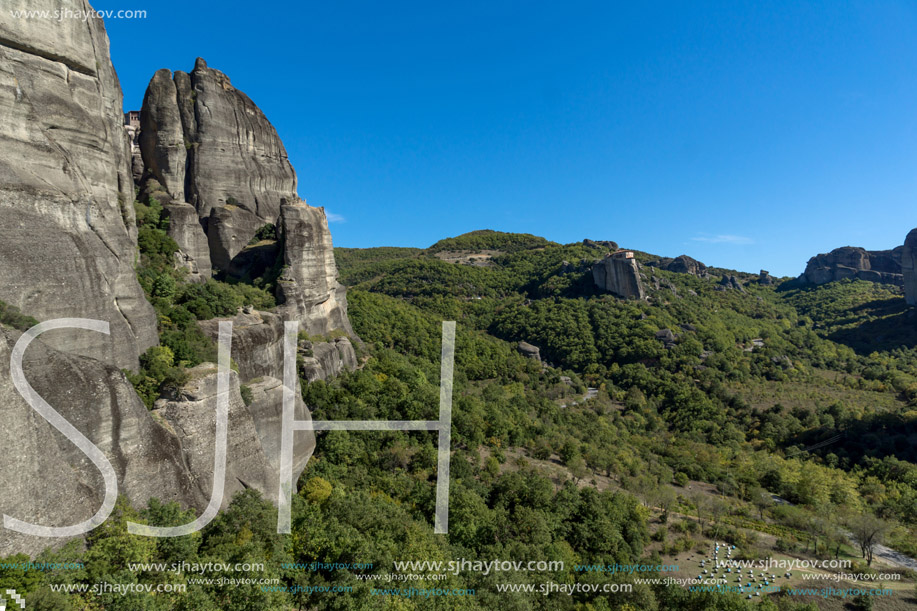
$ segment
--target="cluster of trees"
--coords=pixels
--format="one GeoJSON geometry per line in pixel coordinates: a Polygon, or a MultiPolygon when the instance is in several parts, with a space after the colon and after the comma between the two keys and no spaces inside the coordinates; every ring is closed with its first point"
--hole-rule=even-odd
{"type": "Polygon", "coordinates": [[[138,280],[158,315],[159,345],[150,348],[141,358],[141,370],[137,374],[126,372],[144,403],[150,408],[164,387],[179,385],[186,379],[184,370],[204,362],[216,362],[216,344],[199,329],[197,321],[235,314],[238,308],[244,305],[252,305],[260,309],[268,309],[276,305],[274,298],[266,289],[242,283],[231,283],[210,278],[204,283],[188,283],[185,271],[175,268],[174,255],[180,248],[167,234],[168,220],[156,198],[150,198],[148,204],[135,202],[140,254],[137,270],[138,280]]]}

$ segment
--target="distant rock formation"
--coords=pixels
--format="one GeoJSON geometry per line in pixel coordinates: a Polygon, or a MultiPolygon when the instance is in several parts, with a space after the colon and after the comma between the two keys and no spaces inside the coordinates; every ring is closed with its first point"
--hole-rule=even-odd
{"type": "Polygon", "coordinates": [[[681,255],[673,259],[667,257],[651,263],[649,265],[673,272],[690,274],[702,278],[707,276],[707,268],[705,264],[686,255],[681,255]]]}
{"type": "Polygon", "coordinates": [[[536,346],[524,341],[520,341],[517,346],[518,351],[524,356],[536,360],[540,362],[541,360],[540,349],[536,346]]]}
{"type": "Polygon", "coordinates": [[[726,290],[730,289],[737,290],[744,293],[745,290],[740,280],[735,275],[724,275],[716,288],[718,290],[726,290]]]}
{"type": "Polygon", "coordinates": [[[622,298],[646,299],[646,294],[641,279],[638,265],[631,251],[619,251],[609,255],[594,264],[592,271],[595,284],[600,288],[622,298]]]}
{"type": "Polygon", "coordinates": [[[906,301],[910,305],[914,306],[917,305],[917,229],[912,229],[907,235],[902,249],[901,260],[901,265],[903,273],[903,283],[906,301]]]}
{"type": "MultiPolygon", "coordinates": [[[[112,335],[80,331],[56,331],[54,345],[68,352],[89,356],[121,368],[137,369],[139,354],[157,342],[156,317],[135,276],[136,236],[129,143],[123,128],[122,93],[110,60],[108,40],[101,19],[29,19],[13,17],[15,10],[54,10],[61,7],[53,0],[6,0],[0,13],[0,132],[0,290],[0,299],[41,320],[72,316],[109,321],[112,335]]],[[[92,10],[86,0],[75,0],[66,7],[75,12],[92,10]]]]}
{"type": "Polygon", "coordinates": [[[762,285],[771,285],[775,283],[775,279],[771,276],[767,270],[762,269],[759,273],[758,283],[762,285]]]}
{"type": "Polygon", "coordinates": [[[868,251],[862,248],[846,246],[833,250],[829,253],[816,255],[809,260],[805,270],[798,280],[805,283],[819,285],[838,280],[849,278],[899,285],[903,285],[902,266],[902,245],[892,250],[876,251],[868,251]]]}
{"type": "Polygon", "coordinates": [[[603,249],[610,252],[618,251],[618,244],[613,241],[608,241],[600,240],[596,241],[589,239],[583,239],[583,245],[588,247],[595,248],[603,249]]]}
{"type": "MultiPolygon", "coordinates": [[[[155,73],[147,90],[141,112],[140,146],[147,169],[166,189],[173,199],[193,204],[201,218],[209,217],[212,208],[232,206],[250,213],[261,222],[275,222],[279,217],[281,202],[296,194],[296,177],[282,142],[268,119],[247,95],[234,88],[226,74],[208,67],[204,59],[198,58],[192,73],[176,72],[173,76],[166,68],[155,73]]],[[[241,239],[245,244],[259,227],[246,227],[241,239]]]]}

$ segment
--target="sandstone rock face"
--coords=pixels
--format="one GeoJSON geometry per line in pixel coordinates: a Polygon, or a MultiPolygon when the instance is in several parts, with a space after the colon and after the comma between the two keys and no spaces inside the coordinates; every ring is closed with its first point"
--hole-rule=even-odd
{"type": "Polygon", "coordinates": [[[153,76],[148,87],[141,112],[142,129],[141,134],[143,159],[151,175],[164,185],[175,200],[192,203],[202,218],[209,216],[212,209],[229,205],[240,207],[251,214],[243,218],[251,224],[236,223],[244,246],[262,223],[278,221],[282,201],[296,199],[296,177],[280,138],[261,110],[242,92],[234,88],[226,74],[208,67],[205,61],[199,57],[191,74],[161,70],[153,76]]]}
{"type": "Polygon", "coordinates": [[[185,175],[187,158],[184,132],[179,111],[176,87],[169,70],[161,69],[155,73],[150,82],[144,98],[141,114],[141,128],[139,139],[141,155],[146,168],[166,190],[173,201],[181,202],[185,201],[185,175]]]}
{"type": "Polygon", "coordinates": [[[301,352],[306,353],[301,356],[299,369],[301,376],[309,382],[320,380],[325,380],[338,375],[345,370],[353,370],[358,366],[353,346],[348,338],[340,337],[331,341],[325,342],[316,342],[308,341],[300,342],[301,352]]]}
{"type": "Polygon", "coordinates": [[[908,234],[902,249],[901,263],[903,274],[903,282],[906,300],[909,305],[917,305],[917,229],[913,229],[908,234]]]}
{"type": "Polygon", "coordinates": [[[600,288],[623,298],[646,299],[646,294],[640,277],[639,268],[635,259],[615,254],[606,257],[602,260],[595,263],[592,269],[594,282],[600,288]]]}
{"type": "MultiPolygon", "coordinates": [[[[7,0],[0,15],[0,165],[0,224],[4,237],[0,244],[0,298],[41,320],[66,317],[81,317],[109,321],[112,336],[78,331],[55,331],[54,345],[66,351],[98,358],[119,367],[137,368],[139,354],[157,341],[155,316],[134,275],[136,243],[129,144],[123,130],[122,94],[108,55],[108,41],[101,20],[13,18],[12,10],[53,10],[61,8],[60,0],[7,0]]],[[[89,11],[86,0],[72,0],[66,8],[89,11]]]]}
{"type": "Polygon", "coordinates": [[[215,207],[210,210],[207,235],[212,265],[215,270],[231,271],[233,259],[243,250],[257,230],[263,223],[256,215],[245,209],[234,206],[215,207]]]}
{"type": "MultiPolygon", "coordinates": [[[[202,321],[198,324],[203,332],[214,340],[218,339],[219,321],[233,321],[232,355],[239,368],[239,374],[243,384],[266,377],[283,379],[283,367],[284,320],[288,320],[275,313],[256,311],[241,311],[235,317],[202,321]]],[[[338,375],[345,369],[355,369],[358,364],[353,346],[347,337],[339,337],[333,340],[323,341],[298,340],[297,347],[300,374],[308,381],[326,380],[338,375]]]]}
{"type": "Polygon", "coordinates": [[[299,320],[307,333],[314,335],[325,335],[337,330],[343,330],[350,335],[354,334],[347,317],[346,290],[338,281],[331,237],[324,209],[311,207],[302,203],[283,205],[279,229],[283,243],[284,270],[277,284],[278,310],[285,318],[299,320]]]}
{"type": "MultiPolygon", "coordinates": [[[[240,393],[240,375],[233,371],[230,378],[230,396],[227,441],[227,471],[222,509],[226,507],[235,493],[247,488],[256,488],[271,502],[277,503],[282,415],[283,384],[280,379],[267,376],[255,378],[248,383],[252,396],[251,403],[246,406],[240,393]]],[[[157,400],[154,412],[180,437],[182,457],[194,475],[201,494],[208,499],[211,493],[215,438],[215,422],[218,372],[215,365],[206,362],[191,370],[192,379],[171,397],[157,400]]],[[[293,477],[294,485],[315,449],[314,432],[298,430],[294,435],[293,460],[293,477]]],[[[294,420],[311,420],[311,414],[304,403],[297,383],[294,393],[294,420]]],[[[282,371],[282,360],[277,367],[282,371]]]]}
{"type": "MultiPolygon", "coordinates": [[[[280,449],[282,414],[282,381],[276,378],[266,377],[258,381],[249,383],[253,398],[248,410],[254,420],[255,426],[261,445],[274,473],[279,473],[280,465],[280,449]]],[[[294,485],[305,467],[315,448],[314,431],[296,431],[294,435],[293,452],[293,479],[294,485]]],[[[311,420],[311,415],[301,398],[298,387],[294,395],[295,402],[294,413],[295,420],[311,420]]],[[[276,486],[267,498],[276,500],[276,486]]]]}
{"type": "Polygon", "coordinates": [[[168,235],[178,244],[183,261],[191,273],[189,277],[192,281],[204,281],[212,276],[208,239],[204,232],[196,211],[193,206],[185,203],[165,204],[164,209],[169,221],[168,235]]]}
{"type": "Polygon", "coordinates": [[[818,285],[847,278],[902,285],[903,281],[902,270],[902,255],[903,247],[882,251],[868,251],[862,248],[848,246],[835,249],[829,253],[816,255],[808,261],[805,272],[800,276],[800,281],[818,285]]]}
{"type": "MultiPolygon", "coordinates": [[[[117,474],[120,491],[139,507],[152,496],[201,509],[206,506],[209,491],[202,495],[181,457],[181,443],[178,438],[156,422],[136,395],[131,385],[119,370],[93,359],[54,350],[42,341],[51,332],[32,342],[25,354],[23,369],[27,380],[49,404],[106,454],[117,474]]],[[[4,425],[0,430],[3,446],[12,450],[0,453],[0,484],[5,492],[0,498],[0,512],[26,521],[48,526],[72,525],[91,517],[100,507],[104,494],[104,485],[99,471],[72,442],[54,428],[26,403],[13,386],[9,371],[11,350],[21,333],[0,326],[0,403],[3,407],[4,425]]],[[[0,555],[22,552],[33,554],[47,546],[63,544],[64,540],[33,538],[0,528],[0,555]]],[[[203,471],[212,472],[212,464],[203,471]]]]}
{"type": "MultiPolygon", "coordinates": [[[[189,371],[193,378],[171,397],[156,401],[154,414],[162,418],[181,440],[181,457],[194,475],[202,497],[209,498],[212,490],[215,443],[215,428],[217,401],[217,367],[206,362],[189,371]]],[[[227,433],[227,457],[224,495],[221,508],[225,509],[235,493],[248,488],[256,488],[267,498],[276,499],[278,487],[278,473],[267,458],[252,415],[242,400],[238,374],[231,372],[230,381],[229,414],[227,433]]]]}

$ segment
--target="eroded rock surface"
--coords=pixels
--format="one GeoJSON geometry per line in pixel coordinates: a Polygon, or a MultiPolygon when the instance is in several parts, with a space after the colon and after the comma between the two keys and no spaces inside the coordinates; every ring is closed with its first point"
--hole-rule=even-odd
{"type": "Polygon", "coordinates": [[[901,262],[903,275],[903,282],[906,300],[909,305],[917,305],[917,229],[913,229],[908,234],[903,245],[902,250],[901,262]]]}
{"type": "Polygon", "coordinates": [[[628,298],[645,299],[646,295],[641,279],[638,265],[635,259],[628,257],[623,253],[614,253],[595,263],[592,269],[594,282],[600,288],[622,298],[628,298]]]}
{"type": "MultiPolygon", "coordinates": [[[[111,324],[111,336],[79,331],[56,332],[54,345],[70,352],[90,356],[122,368],[137,368],[139,354],[157,341],[155,315],[134,275],[136,243],[129,144],[123,131],[122,94],[109,57],[107,37],[101,20],[14,18],[13,10],[60,10],[59,0],[8,0],[0,13],[0,161],[0,223],[4,237],[0,244],[0,298],[41,320],[71,316],[103,320],[111,324]]],[[[91,10],[86,0],[76,0],[67,4],[73,10],[91,10]]]]}
{"type": "Polygon", "coordinates": [[[324,335],[339,329],[353,335],[347,315],[346,290],[338,281],[331,236],[324,209],[299,203],[283,205],[281,212],[280,232],[283,245],[283,258],[284,270],[277,283],[278,311],[286,318],[299,320],[306,333],[324,335]]]}
{"type": "MultiPolygon", "coordinates": [[[[118,477],[119,491],[137,506],[143,506],[151,496],[202,509],[210,493],[202,494],[183,459],[180,440],[153,419],[123,374],[117,369],[93,359],[57,351],[42,341],[48,334],[32,342],[25,354],[23,369],[26,378],[39,395],[102,451],[110,461],[118,477]]],[[[21,333],[0,326],[0,403],[4,424],[0,429],[0,439],[7,451],[0,453],[0,485],[5,492],[0,498],[0,512],[33,523],[49,526],[65,526],[78,523],[92,516],[101,505],[104,495],[104,483],[98,470],[78,448],[30,407],[14,388],[9,371],[11,350],[21,333]]],[[[50,545],[62,544],[64,540],[39,539],[0,529],[0,556],[21,552],[33,554],[50,545]]],[[[204,472],[213,472],[211,464],[204,472]]]]}
{"type": "Polygon", "coordinates": [[[902,253],[904,247],[881,251],[868,251],[862,248],[846,246],[833,250],[829,253],[819,254],[809,260],[804,272],[799,278],[804,282],[818,285],[847,278],[902,285],[903,281],[902,270],[902,253]]]}

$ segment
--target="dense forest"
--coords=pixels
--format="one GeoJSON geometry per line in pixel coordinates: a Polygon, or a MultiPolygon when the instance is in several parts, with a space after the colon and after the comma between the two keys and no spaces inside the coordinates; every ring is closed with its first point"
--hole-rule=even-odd
{"type": "MultiPolygon", "coordinates": [[[[294,498],[292,535],[276,534],[276,507],[247,490],[199,534],[173,539],[150,539],[126,534],[126,520],[169,526],[192,519],[180,507],[153,501],[145,508],[120,502],[112,518],[82,541],[42,553],[37,562],[79,565],[80,569],[31,571],[9,568],[25,556],[0,563],[0,586],[27,593],[27,609],[590,609],[898,609],[917,604],[913,573],[885,566],[901,577],[892,596],[825,597],[782,591],[755,598],[742,594],[636,581],[666,575],[655,570],[631,575],[576,570],[577,565],[680,564],[679,574],[696,576],[700,554],[718,540],[735,546],[743,558],[849,558],[857,572],[877,572],[874,554],[880,542],[911,557],[917,555],[917,322],[896,286],[849,280],[811,288],[788,279],[760,285],[756,276],[733,271],[743,290],[723,289],[716,269],[703,279],[650,266],[657,257],[637,251],[648,300],[621,300],[594,287],[590,266],[608,250],[596,243],[557,244],[536,236],[483,231],[444,240],[428,248],[336,249],[341,281],[348,286],[349,316],[361,342],[362,366],[331,380],[302,383],[303,398],[316,419],[436,419],[438,413],[441,321],[457,320],[449,534],[433,535],[437,453],[433,433],[329,431],[321,434],[294,498]],[[496,572],[455,571],[403,583],[387,582],[396,561],[461,559],[559,561],[552,570],[496,572]],[[260,564],[264,569],[230,575],[277,582],[278,586],[198,584],[179,573],[128,569],[128,563],[180,562],[260,564]],[[104,581],[128,584],[188,583],[185,592],[94,594],[60,587],[104,581]],[[541,595],[505,585],[629,583],[630,591],[541,595]],[[456,596],[403,596],[390,588],[440,588],[456,596]],[[524,355],[517,346],[523,341],[539,348],[541,360],[524,355]],[[351,568],[306,570],[314,562],[351,568]]],[[[215,359],[215,348],[197,327],[196,321],[233,314],[241,305],[272,308],[271,273],[247,284],[220,279],[190,285],[169,263],[177,247],[164,233],[156,200],[138,208],[141,283],[159,315],[161,344],[142,357],[142,371],[130,378],[148,406],[192,366],[215,359]]],[[[29,319],[0,305],[0,315],[26,325],[29,319]]]]}

